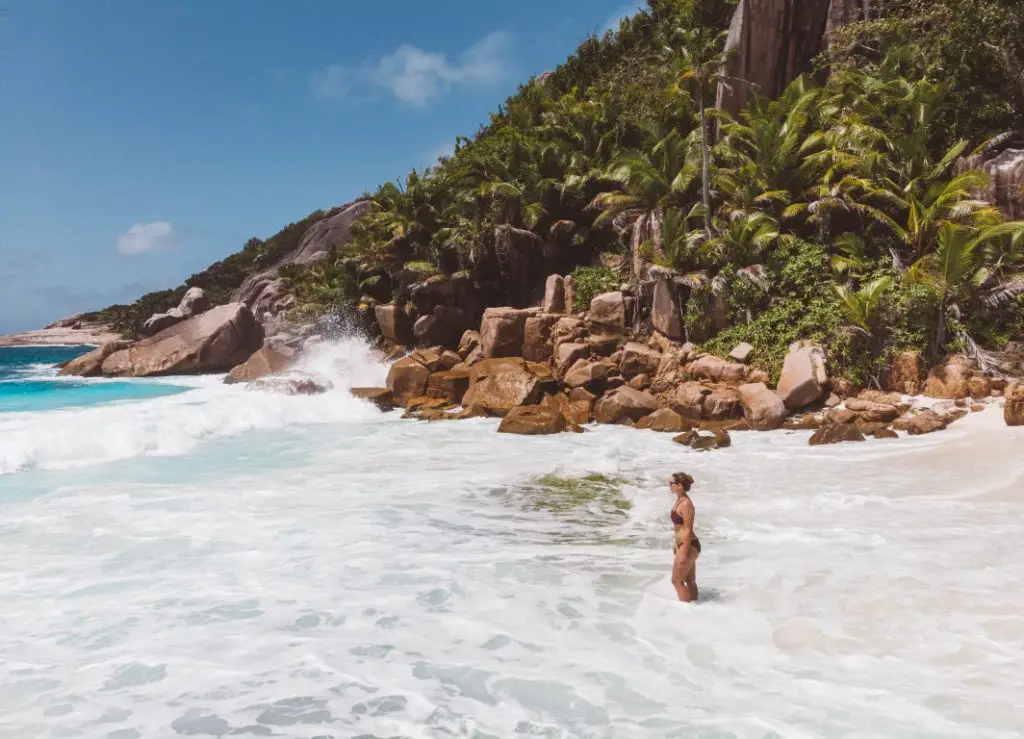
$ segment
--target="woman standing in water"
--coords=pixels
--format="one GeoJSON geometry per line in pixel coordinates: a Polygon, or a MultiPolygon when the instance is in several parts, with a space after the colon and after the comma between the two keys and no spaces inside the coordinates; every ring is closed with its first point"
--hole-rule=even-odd
{"type": "Polygon", "coordinates": [[[676,497],[671,510],[671,519],[674,529],[674,561],[671,580],[681,602],[697,602],[699,594],[696,579],[696,564],[701,552],[700,540],[693,532],[695,509],[688,492],[695,480],[688,474],[679,472],[673,474],[669,479],[670,488],[676,497]]]}

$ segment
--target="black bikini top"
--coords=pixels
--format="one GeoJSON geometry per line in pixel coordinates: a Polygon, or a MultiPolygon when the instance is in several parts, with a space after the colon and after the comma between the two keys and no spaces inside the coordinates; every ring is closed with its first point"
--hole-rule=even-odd
{"type": "Polygon", "coordinates": [[[677,513],[674,507],[671,511],[671,520],[674,526],[679,526],[684,525],[685,519],[677,513]]]}

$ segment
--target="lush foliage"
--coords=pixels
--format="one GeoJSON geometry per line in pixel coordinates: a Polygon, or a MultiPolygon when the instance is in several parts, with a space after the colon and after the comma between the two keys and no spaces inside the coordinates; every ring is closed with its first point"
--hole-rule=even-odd
{"type": "Polygon", "coordinates": [[[621,276],[615,270],[602,266],[579,266],[570,274],[574,281],[573,304],[572,309],[577,310],[586,309],[597,295],[615,290],[621,285],[621,276]]]}

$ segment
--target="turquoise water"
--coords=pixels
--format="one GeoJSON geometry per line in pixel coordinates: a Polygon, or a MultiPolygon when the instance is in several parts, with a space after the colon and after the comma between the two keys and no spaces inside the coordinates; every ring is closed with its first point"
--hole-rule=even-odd
{"type": "Polygon", "coordinates": [[[104,404],[119,401],[143,400],[180,393],[189,388],[148,381],[115,381],[57,377],[57,365],[89,351],[92,347],[30,347],[0,349],[0,413],[42,411],[104,404]]]}

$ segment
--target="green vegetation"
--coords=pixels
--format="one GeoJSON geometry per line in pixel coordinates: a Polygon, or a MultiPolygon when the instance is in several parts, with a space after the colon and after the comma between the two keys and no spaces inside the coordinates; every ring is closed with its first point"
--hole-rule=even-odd
{"type": "MultiPolygon", "coordinates": [[[[827,345],[835,369],[854,380],[868,381],[891,352],[908,347],[935,355],[954,350],[997,349],[1024,327],[1024,223],[1006,223],[997,209],[978,199],[986,177],[957,169],[961,158],[995,138],[1006,141],[1024,130],[1024,0],[892,0],[878,19],[845,27],[831,42],[815,76],[796,79],[774,100],[756,99],[737,118],[711,107],[721,77],[724,38],[735,0],[649,0],[649,8],[602,38],[590,38],[559,69],[523,85],[473,138],[459,138],[454,153],[426,172],[412,172],[403,182],[383,184],[372,196],[373,213],[354,226],[352,241],[312,268],[284,271],[300,302],[299,314],[311,316],[344,304],[405,299],[389,292],[388,274],[469,272],[491,304],[530,305],[548,273],[574,274],[579,309],[596,293],[642,277],[650,263],[675,270],[685,287],[685,324],[691,339],[723,353],[740,340],[752,342],[767,370],[777,371],[789,341],[812,338],[827,345]],[[596,265],[622,263],[619,271],[596,265]]],[[[145,308],[120,319],[126,326],[173,301],[174,291],[145,297],[145,308]]],[[[235,285],[255,268],[247,258],[217,285],[235,285]]]]}

